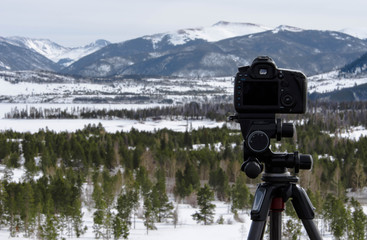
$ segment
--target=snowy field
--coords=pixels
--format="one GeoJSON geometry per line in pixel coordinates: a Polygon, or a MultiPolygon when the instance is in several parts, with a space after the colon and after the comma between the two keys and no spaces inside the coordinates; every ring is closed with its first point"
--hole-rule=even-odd
{"type": "Polygon", "coordinates": [[[76,108],[103,109],[111,110],[112,109],[135,109],[152,108],[160,106],[168,106],[165,104],[95,104],[39,104],[8,104],[0,103],[0,131],[13,130],[19,132],[29,132],[33,133],[37,132],[41,129],[46,129],[57,132],[65,131],[72,132],[82,129],[89,124],[94,125],[101,123],[107,132],[114,133],[120,131],[128,132],[133,128],[142,131],[153,131],[165,128],[176,131],[183,132],[187,130],[202,128],[213,128],[223,126],[224,122],[217,122],[209,120],[176,120],[172,121],[168,119],[156,120],[148,119],[145,121],[141,121],[125,119],[114,119],[110,120],[98,119],[4,119],[5,114],[10,112],[13,108],[24,109],[29,109],[32,107],[45,109],[50,108],[65,110],[76,108]]]}
{"type": "Polygon", "coordinates": [[[30,82],[30,80],[17,82],[15,75],[13,82],[6,81],[3,77],[0,76],[0,102],[15,103],[72,103],[81,98],[85,101],[88,99],[98,99],[105,102],[120,102],[129,103],[129,98],[144,97],[149,97],[149,101],[143,103],[149,103],[150,101],[159,102],[165,99],[169,99],[175,102],[186,102],[194,100],[209,99],[214,96],[233,95],[233,77],[209,79],[162,79],[156,78],[146,79],[139,81],[128,79],[112,83],[79,83],[72,79],[62,83],[40,83],[30,82]]]}
{"type": "Polygon", "coordinates": [[[344,88],[349,88],[363,84],[367,84],[367,78],[354,78],[342,79],[338,78],[339,71],[332,71],[332,72],[316,75],[308,78],[308,92],[311,93],[315,92],[322,93],[331,92],[336,90],[340,90],[344,88]]]}
{"type": "Polygon", "coordinates": [[[12,119],[0,119],[0,131],[12,130],[19,132],[28,132],[33,133],[37,132],[41,129],[45,130],[47,129],[56,132],[61,132],[65,131],[72,132],[82,129],[89,124],[97,126],[100,122],[107,132],[114,133],[121,131],[128,132],[133,128],[140,131],[145,131],[154,132],[154,131],[166,128],[173,131],[184,132],[187,130],[203,128],[214,128],[223,126],[224,122],[217,122],[209,120],[177,120],[173,121],[169,120],[160,120],[156,121],[152,120],[141,121],[133,120],[112,120],[90,119],[68,119],[34,120],[12,119]]]}

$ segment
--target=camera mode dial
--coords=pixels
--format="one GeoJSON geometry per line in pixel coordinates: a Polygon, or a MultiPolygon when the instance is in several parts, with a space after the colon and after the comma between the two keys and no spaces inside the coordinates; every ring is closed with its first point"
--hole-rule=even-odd
{"type": "Polygon", "coordinates": [[[249,135],[247,139],[247,143],[250,150],[256,153],[260,153],[263,152],[268,149],[268,148],[270,144],[270,140],[268,136],[265,132],[258,130],[256,130],[249,135]]]}

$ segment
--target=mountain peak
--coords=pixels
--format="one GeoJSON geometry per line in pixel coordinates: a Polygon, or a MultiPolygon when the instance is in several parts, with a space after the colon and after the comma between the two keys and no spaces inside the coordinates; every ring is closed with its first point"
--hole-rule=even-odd
{"type": "Polygon", "coordinates": [[[102,39],[99,39],[83,47],[88,48],[95,47],[100,48],[104,47],[110,44],[110,42],[106,40],[102,39]]]}
{"type": "Polygon", "coordinates": [[[277,33],[281,31],[299,32],[301,32],[305,30],[300,28],[287,25],[281,25],[279,26],[274,29],[273,28],[273,33],[277,33]]]}
{"type": "Polygon", "coordinates": [[[155,44],[163,40],[165,36],[168,36],[172,45],[180,45],[184,44],[189,41],[198,39],[203,40],[210,42],[214,42],[229,38],[257,33],[265,31],[271,30],[271,28],[255,24],[249,23],[229,22],[225,21],[220,21],[209,27],[192,28],[182,29],[174,32],[157,34],[152,35],[148,36],[144,36],[144,39],[151,39],[155,44]]]}
{"type": "Polygon", "coordinates": [[[220,21],[216,23],[211,26],[214,27],[220,27],[237,26],[243,26],[243,27],[247,26],[258,27],[265,27],[257,24],[252,23],[236,22],[220,21]]]}

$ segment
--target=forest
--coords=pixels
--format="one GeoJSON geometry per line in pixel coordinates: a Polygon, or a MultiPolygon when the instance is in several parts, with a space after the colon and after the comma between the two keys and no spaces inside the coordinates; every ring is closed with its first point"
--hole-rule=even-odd
{"type": "MultiPolygon", "coordinates": [[[[0,163],[6,166],[4,176],[0,183],[0,227],[9,229],[10,237],[19,236],[41,239],[59,239],[83,235],[86,229],[82,219],[82,205],[93,211],[93,231],[97,239],[127,239],[137,217],[143,219],[147,232],[155,229],[155,222],[177,223],[177,214],[173,202],[184,202],[200,207],[201,211],[192,216],[200,223],[212,224],[212,203],[214,199],[230,203],[233,215],[250,210],[253,199],[254,187],[262,178],[248,179],[240,169],[243,159],[242,143],[243,137],[234,123],[229,123],[221,128],[191,130],[176,132],[166,129],[149,132],[133,130],[126,132],[107,133],[101,125],[89,125],[75,132],[55,132],[43,130],[33,134],[10,131],[0,132],[0,163]],[[25,167],[26,177],[20,182],[11,181],[11,169],[25,167]]],[[[356,141],[329,135],[350,126],[367,125],[366,103],[324,103],[310,102],[308,112],[304,115],[292,115],[280,116],[286,121],[292,121],[296,124],[297,136],[277,142],[273,141],[271,145],[273,151],[297,151],[312,155],[314,162],[312,171],[299,171],[300,185],[306,189],[313,204],[316,208],[316,220],[338,239],[367,239],[367,217],[363,212],[361,205],[356,199],[348,197],[349,192],[358,193],[367,185],[367,137],[361,137],[356,141]]],[[[183,116],[189,118],[211,118],[223,121],[231,110],[231,106],[223,105],[191,103],[187,105],[174,108],[168,107],[146,110],[96,113],[79,111],[77,115],[96,114],[101,118],[109,116],[138,118],[183,116]]],[[[285,239],[299,239],[301,224],[291,207],[286,207],[286,213],[293,221],[288,220],[285,225],[285,239]]]]}

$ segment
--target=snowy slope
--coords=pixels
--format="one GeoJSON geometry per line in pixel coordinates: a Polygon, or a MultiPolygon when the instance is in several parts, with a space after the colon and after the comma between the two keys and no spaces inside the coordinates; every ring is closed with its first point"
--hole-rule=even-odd
{"type": "Polygon", "coordinates": [[[250,23],[234,23],[221,21],[209,27],[191,28],[179,30],[174,32],[162,33],[149,36],[145,36],[144,39],[151,40],[156,43],[161,42],[164,38],[168,37],[172,45],[180,45],[192,40],[200,39],[205,40],[209,42],[214,42],[229,38],[257,33],[265,31],[272,29],[268,27],[250,23]]]}
{"type": "Polygon", "coordinates": [[[98,40],[88,45],[80,47],[71,48],[62,46],[50,40],[46,39],[37,39],[22,37],[9,37],[6,38],[8,42],[17,46],[22,47],[33,50],[38,53],[46,57],[56,63],[62,60],[61,65],[67,66],[83,57],[92,53],[109,44],[109,42],[104,40],[98,40]]]}
{"type": "Polygon", "coordinates": [[[341,30],[340,31],[340,32],[345,33],[352,36],[362,39],[367,39],[367,27],[363,28],[351,27],[349,28],[345,28],[341,30]]]}
{"type": "Polygon", "coordinates": [[[337,71],[333,71],[328,73],[325,73],[309,77],[308,80],[308,92],[311,93],[317,92],[320,93],[325,93],[352,87],[357,86],[364,84],[367,84],[367,78],[357,78],[359,77],[351,78],[343,78],[339,77],[339,75],[340,71],[338,69],[337,71]]]}

